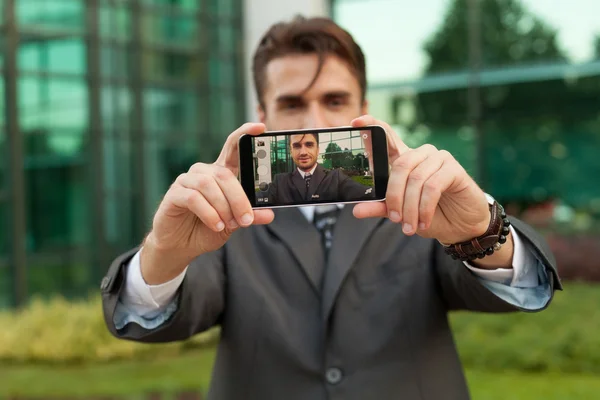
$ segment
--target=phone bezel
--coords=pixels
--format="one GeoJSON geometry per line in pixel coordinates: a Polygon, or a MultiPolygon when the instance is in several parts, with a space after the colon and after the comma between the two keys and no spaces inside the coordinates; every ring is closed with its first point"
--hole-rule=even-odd
{"type": "Polygon", "coordinates": [[[389,168],[387,146],[387,137],[384,128],[378,125],[371,125],[359,128],[351,127],[320,128],[310,129],[268,131],[258,135],[251,135],[245,134],[240,137],[238,141],[239,175],[239,179],[245,193],[254,209],[263,209],[295,207],[330,204],[345,204],[384,201],[386,197],[387,187],[389,176],[389,168]],[[363,131],[365,130],[371,131],[373,160],[373,173],[375,192],[375,199],[369,200],[347,201],[323,201],[313,200],[295,204],[278,205],[266,204],[257,204],[256,199],[252,150],[252,138],[309,133],[314,133],[319,134],[352,131],[363,131]]]}

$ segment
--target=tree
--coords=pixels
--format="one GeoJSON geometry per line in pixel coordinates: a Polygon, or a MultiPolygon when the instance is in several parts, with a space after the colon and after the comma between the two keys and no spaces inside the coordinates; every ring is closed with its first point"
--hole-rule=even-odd
{"type": "Polygon", "coordinates": [[[326,167],[331,168],[347,168],[352,166],[353,158],[352,154],[350,150],[346,148],[343,151],[340,146],[334,142],[330,142],[327,146],[323,158],[326,162],[326,167]]]}
{"type": "MultiPolygon", "coordinates": [[[[595,116],[597,112],[589,101],[592,95],[581,88],[587,87],[581,83],[574,84],[563,79],[530,81],[499,85],[491,85],[481,88],[479,104],[481,108],[481,125],[485,135],[485,159],[488,182],[486,189],[502,200],[533,202],[560,196],[579,203],[580,194],[564,189],[580,175],[584,179],[590,179],[589,175],[574,174],[579,161],[568,149],[581,149],[580,138],[565,133],[571,132],[584,121],[595,116]]],[[[568,63],[568,56],[558,45],[556,30],[529,11],[517,0],[480,0],[481,14],[481,68],[489,70],[515,66],[524,67],[546,62],[568,63]]],[[[470,139],[461,141],[456,133],[465,128],[472,131],[473,126],[468,111],[468,87],[420,94],[416,98],[416,117],[411,126],[403,127],[410,132],[425,127],[433,136],[428,140],[452,153],[464,164],[472,163],[473,148],[470,139]]],[[[469,13],[467,0],[453,0],[450,5],[444,21],[424,46],[429,59],[424,71],[426,76],[469,71],[469,13]]],[[[591,143],[598,143],[597,135],[590,134],[585,138],[591,143]]],[[[599,169],[589,165],[585,170],[600,173],[599,169]]]]}

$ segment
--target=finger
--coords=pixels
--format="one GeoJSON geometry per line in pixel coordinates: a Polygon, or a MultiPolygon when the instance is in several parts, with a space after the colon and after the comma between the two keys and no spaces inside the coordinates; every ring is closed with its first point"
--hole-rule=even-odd
{"type": "Polygon", "coordinates": [[[389,162],[392,163],[402,154],[406,152],[410,149],[401,139],[388,124],[369,115],[365,115],[355,119],[350,123],[354,127],[362,127],[372,125],[378,125],[384,128],[386,133],[388,148],[388,154],[389,162]]]}
{"type": "Polygon", "coordinates": [[[270,209],[263,209],[261,210],[253,210],[254,214],[254,220],[253,224],[256,225],[261,225],[268,224],[272,222],[274,218],[274,214],[272,210],[270,209]]]}
{"type": "Polygon", "coordinates": [[[444,158],[441,152],[435,152],[434,154],[430,154],[427,158],[411,171],[407,179],[406,187],[404,195],[403,216],[403,230],[405,234],[410,235],[416,233],[417,229],[425,229],[423,223],[423,217],[420,212],[421,199],[424,185],[432,175],[436,173],[442,166],[444,162],[444,158]]]}
{"type": "Polygon", "coordinates": [[[353,214],[356,218],[363,219],[361,218],[383,217],[388,217],[388,212],[386,204],[383,200],[379,202],[374,202],[360,203],[355,205],[353,209],[353,214]]]}
{"type": "Polygon", "coordinates": [[[180,185],[175,185],[167,194],[166,199],[177,207],[190,211],[196,215],[208,228],[216,232],[222,231],[225,227],[225,225],[218,213],[198,191],[193,189],[187,188],[180,185]]]}
{"type": "Polygon", "coordinates": [[[246,123],[229,135],[219,156],[215,164],[228,168],[237,176],[239,166],[238,151],[238,140],[243,134],[247,134],[255,136],[265,132],[266,126],[261,123],[246,123]]]}
{"type": "MultiPolygon", "coordinates": [[[[246,212],[253,213],[253,219],[252,224],[257,225],[266,224],[270,223],[274,219],[274,215],[273,211],[269,209],[257,210],[252,210],[246,195],[233,172],[225,172],[230,170],[224,167],[220,167],[212,164],[195,163],[190,169],[190,173],[212,175],[214,175],[222,191],[224,186],[228,193],[224,193],[228,202],[231,206],[233,210],[233,214],[237,216],[243,216],[246,212]],[[229,184],[221,186],[220,181],[226,181],[231,179],[235,180],[229,184]],[[238,188],[230,193],[229,186],[238,188]],[[238,202],[247,203],[243,208],[238,202]],[[238,208],[243,211],[237,212],[238,208]],[[217,168],[219,172],[214,172],[217,168]]],[[[244,223],[240,218],[239,223],[244,226],[244,223]]],[[[239,220],[236,217],[236,222],[239,220]]]]}
{"type": "Polygon", "coordinates": [[[419,148],[402,154],[392,165],[386,196],[386,200],[389,217],[392,221],[397,223],[404,220],[403,212],[404,208],[405,193],[408,177],[413,170],[429,156],[436,152],[435,146],[425,145],[419,148]]]}
{"type": "Polygon", "coordinates": [[[187,173],[181,175],[176,179],[176,183],[186,188],[194,190],[200,193],[209,204],[217,213],[222,221],[231,229],[239,227],[231,224],[232,219],[235,222],[233,213],[230,207],[228,200],[212,175],[200,173],[187,173]]]}
{"type": "Polygon", "coordinates": [[[424,230],[428,229],[431,225],[436,210],[442,194],[455,183],[455,178],[458,174],[457,170],[459,166],[457,162],[451,160],[446,156],[442,167],[428,178],[424,183],[419,208],[419,229],[424,230]]]}
{"type": "Polygon", "coordinates": [[[240,226],[248,226],[252,224],[254,219],[254,214],[249,200],[240,183],[234,174],[227,168],[214,165],[212,169],[212,173],[218,186],[224,195],[228,204],[233,217],[228,223],[229,229],[234,229],[240,226]]]}

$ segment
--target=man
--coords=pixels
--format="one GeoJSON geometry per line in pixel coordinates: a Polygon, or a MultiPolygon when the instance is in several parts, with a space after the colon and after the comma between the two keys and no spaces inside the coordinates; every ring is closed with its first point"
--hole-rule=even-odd
{"type": "Polygon", "coordinates": [[[105,320],[110,331],[119,338],[148,342],[180,341],[219,324],[222,331],[209,395],[210,399],[467,399],[469,395],[446,315],[450,310],[472,310],[485,312],[538,311],[545,308],[560,285],[552,255],[542,237],[516,218],[503,218],[502,212],[449,153],[428,145],[413,149],[407,147],[386,123],[367,115],[365,67],[363,53],[350,35],[328,19],[300,19],[272,26],[259,45],[253,63],[261,123],[247,123],[229,136],[218,159],[214,164],[195,164],[172,184],[154,216],[152,229],[141,246],[115,259],[101,285],[105,320]],[[267,128],[271,130],[351,125],[356,127],[377,124],[387,129],[391,170],[386,201],[344,206],[334,220],[332,246],[324,246],[312,220],[319,220],[319,208],[309,207],[253,211],[237,179],[237,138],[242,134],[260,135],[267,128]]]}
{"type": "Polygon", "coordinates": [[[297,169],[289,173],[281,173],[276,175],[268,190],[267,194],[270,205],[286,205],[300,202],[317,201],[353,201],[373,199],[375,194],[373,188],[360,184],[346,175],[339,169],[328,171],[318,164],[319,145],[318,134],[290,135],[290,154],[297,169]]]}

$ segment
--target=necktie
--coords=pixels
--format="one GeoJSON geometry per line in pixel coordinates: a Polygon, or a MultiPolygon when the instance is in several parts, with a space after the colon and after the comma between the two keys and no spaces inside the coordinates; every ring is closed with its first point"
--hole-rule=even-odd
{"type": "Polygon", "coordinates": [[[313,224],[321,234],[322,243],[325,251],[326,259],[328,258],[330,248],[332,243],[333,235],[333,230],[338,218],[340,210],[337,205],[325,205],[321,206],[316,206],[315,208],[313,224]]]}
{"type": "Polygon", "coordinates": [[[310,183],[312,176],[312,174],[310,173],[306,173],[304,177],[305,183],[305,197],[308,201],[308,196],[310,183]]]}

